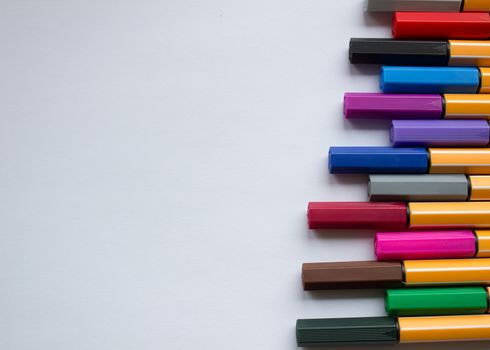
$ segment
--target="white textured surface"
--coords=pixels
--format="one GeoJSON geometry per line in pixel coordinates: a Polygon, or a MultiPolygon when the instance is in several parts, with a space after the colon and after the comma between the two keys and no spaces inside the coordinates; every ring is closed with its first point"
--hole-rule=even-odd
{"type": "MultiPolygon", "coordinates": [[[[333,233],[322,236],[307,231],[305,213],[308,200],[364,200],[366,196],[364,177],[335,178],[327,174],[326,157],[329,145],[387,145],[388,137],[385,123],[351,125],[343,121],[341,111],[343,91],[377,91],[377,69],[360,70],[350,66],[346,55],[350,36],[389,36],[389,17],[365,18],[361,1],[235,0],[170,1],[88,0],[4,0],[0,2],[0,233],[0,346],[1,350],[62,349],[295,349],[294,324],[297,317],[328,317],[384,315],[381,291],[304,293],[300,283],[300,266],[303,261],[372,259],[371,233],[333,233]]],[[[459,347],[425,345],[401,348],[454,349],[459,347]]],[[[484,344],[472,344],[464,349],[485,349],[484,344]]]]}

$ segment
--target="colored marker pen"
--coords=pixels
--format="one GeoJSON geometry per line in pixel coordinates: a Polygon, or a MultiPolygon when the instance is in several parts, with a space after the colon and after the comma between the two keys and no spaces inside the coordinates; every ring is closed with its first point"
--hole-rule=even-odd
{"type": "Polygon", "coordinates": [[[490,12],[490,2],[487,0],[419,0],[416,1],[412,0],[367,0],[365,8],[367,12],[388,12],[403,11],[442,12],[490,12]]]}
{"type": "Polygon", "coordinates": [[[406,66],[382,66],[380,73],[380,87],[382,92],[387,93],[433,94],[454,93],[464,94],[485,93],[490,93],[490,68],[479,67],[428,67],[406,66]]]}
{"type": "Polygon", "coordinates": [[[398,202],[309,202],[307,211],[308,225],[310,229],[365,229],[401,231],[408,229],[451,229],[462,228],[479,229],[490,228],[490,202],[412,202],[408,203],[398,202]]]}
{"type": "Polygon", "coordinates": [[[374,252],[378,261],[401,260],[438,259],[455,258],[490,258],[490,230],[448,230],[446,231],[416,231],[394,232],[380,232],[376,233],[374,241],[374,252]]]}
{"type": "Polygon", "coordinates": [[[392,28],[393,37],[396,39],[488,39],[490,36],[490,14],[487,12],[476,13],[472,12],[460,13],[428,12],[396,12],[393,17],[392,28]]]}
{"type": "Polygon", "coordinates": [[[385,296],[385,309],[389,316],[421,316],[471,314],[487,314],[489,305],[488,300],[490,296],[488,287],[476,286],[469,286],[467,287],[449,287],[427,288],[417,288],[387,289],[385,296]]]}
{"type": "Polygon", "coordinates": [[[328,159],[328,166],[331,174],[423,174],[427,173],[438,174],[455,174],[459,173],[483,175],[490,174],[490,148],[423,148],[419,147],[409,148],[375,147],[330,147],[328,159]]]}
{"type": "Polygon", "coordinates": [[[344,116],[348,119],[383,119],[387,120],[400,119],[439,119],[443,118],[448,119],[490,119],[490,94],[394,94],[372,93],[344,93],[344,116]]]}
{"type": "Polygon", "coordinates": [[[297,346],[302,347],[333,346],[343,344],[382,344],[440,342],[473,341],[490,340],[490,315],[455,315],[451,316],[400,317],[398,318],[390,317],[340,318],[310,319],[298,319],[296,323],[296,334],[297,346]]]}
{"type": "Polygon", "coordinates": [[[379,288],[397,288],[415,286],[442,286],[465,285],[490,285],[490,258],[481,258],[479,259],[451,259],[429,260],[379,261],[324,262],[318,263],[303,263],[302,268],[302,282],[304,290],[360,289],[379,288]]]}
{"type": "Polygon", "coordinates": [[[378,175],[369,175],[368,190],[368,196],[371,201],[391,201],[422,202],[427,201],[432,202],[439,201],[443,202],[458,201],[490,201],[490,176],[484,176],[474,175],[466,176],[462,174],[439,174],[417,175],[406,175],[400,174],[386,175],[380,174],[378,175]]]}
{"type": "Polygon", "coordinates": [[[390,140],[393,147],[487,147],[490,142],[490,127],[487,120],[393,120],[391,123],[390,136],[390,140]]]}
{"type": "Polygon", "coordinates": [[[403,40],[376,38],[351,38],[349,46],[349,59],[352,64],[375,64],[417,66],[481,66],[486,67],[490,66],[490,41],[484,40],[403,40]]]}

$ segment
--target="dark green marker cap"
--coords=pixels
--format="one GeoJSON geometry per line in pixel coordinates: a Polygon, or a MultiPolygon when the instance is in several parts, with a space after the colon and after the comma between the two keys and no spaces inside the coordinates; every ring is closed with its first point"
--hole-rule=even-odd
{"type": "Polygon", "coordinates": [[[417,288],[391,289],[386,291],[385,304],[386,310],[390,316],[418,316],[441,315],[472,314],[482,314],[486,312],[488,305],[486,288],[476,286],[474,287],[425,288],[417,288]]]}
{"type": "Polygon", "coordinates": [[[318,319],[298,319],[296,325],[296,337],[298,346],[302,347],[325,346],[342,344],[369,343],[398,343],[398,336],[397,323],[394,317],[367,317],[365,318],[340,318],[318,319]]]}

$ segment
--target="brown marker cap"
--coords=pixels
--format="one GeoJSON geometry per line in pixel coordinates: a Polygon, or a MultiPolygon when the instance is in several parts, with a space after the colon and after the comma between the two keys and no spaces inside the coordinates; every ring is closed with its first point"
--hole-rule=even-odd
{"type": "Polygon", "coordinates": [[[348,289],[377,288],[400,288],[403,280],[402,266],[400,262],[354,261],[356,262],[338,262],[316,263],[304,263],[302,267],[302,280],[304,290],[348,289]]]}

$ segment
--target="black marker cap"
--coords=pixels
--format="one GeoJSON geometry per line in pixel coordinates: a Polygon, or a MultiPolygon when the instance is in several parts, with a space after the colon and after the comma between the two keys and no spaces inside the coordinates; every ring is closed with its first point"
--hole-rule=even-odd
{"type": "Polygon", "coordinates": [[[349,59],[352,64],[372,64],[395,65],[426,66],[447,66],[449,59],[449,47],[447,41],[431,41],[409,40],[401,40],[370,38],[351,38],[349,48],[349,59]]]}
{"type": "Polygon", "coordinates": [[[398,331],[396,318],[391,317],[367,317],[363,318],[339,318],[317,319],[298,319],[296,325],[296,337],[298,346],[303,347],[330,346],[328,345],[375,343],[392,344],[398,342],[398,331]]]}

